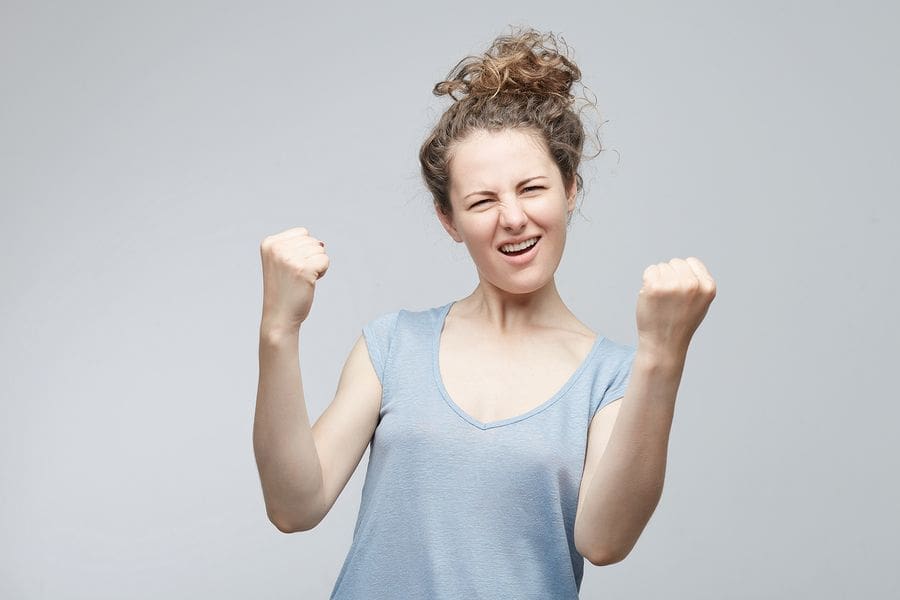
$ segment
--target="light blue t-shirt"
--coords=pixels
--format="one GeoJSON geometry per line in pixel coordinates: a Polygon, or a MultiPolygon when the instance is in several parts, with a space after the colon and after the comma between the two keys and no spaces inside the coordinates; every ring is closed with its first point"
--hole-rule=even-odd
{"type": "Polygon", "coordinates": [[[352,544],[331,593],[331,600],[427,599],[431,600],[578,599],[585,561],[574,544],[574,525],[590,420],[598,409],[624,395],[636,349],[598,336],[589,354],[565,384],[547,401],[521,415],[488,423],[478,422],[453,402],[441,380],[438,365],[438,342],[451,303],[422,311],[401,310],[380,315],[362,327],[371,361],[384,389],[379,419],[370,447],[369,459],[352,544]]]}

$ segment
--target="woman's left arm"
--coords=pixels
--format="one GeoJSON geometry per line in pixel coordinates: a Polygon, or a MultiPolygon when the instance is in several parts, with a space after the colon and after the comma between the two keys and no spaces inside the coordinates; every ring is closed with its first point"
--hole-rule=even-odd
{"type": "Polygon", "coordinates": [[[703,319],[716,293],[715,281],[698,258],[690,257],[649,266],[645,271],[637,305],[638,343],[627,388],[621,402],[615,402],[600,410],[592,422],[575,528],[575,543],[580,552],[596,566],[621,561],[632,549],[658,504],[663,489],[668,443],[677,391],[680,382],[691,337],[703,319]],[[605,430],[607,439],[599,439],[605,430]],[[601,434],[592,440],[594,432],[601,434]]]}

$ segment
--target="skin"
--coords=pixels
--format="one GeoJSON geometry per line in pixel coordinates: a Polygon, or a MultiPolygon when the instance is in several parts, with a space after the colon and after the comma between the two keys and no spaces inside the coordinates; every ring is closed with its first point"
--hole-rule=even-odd
{"type": "MultiPolygon", "coordinates": [[[[475,132],[454,147],[451,163],[451,215],[437,214],[451,238],[466,244],[480,279],[473,293],[453,305],[441,339],[455,331],[470,342],[475,331],[495,346],[484,346],[487,356],[509,356],[521,368],[522,358],[539,359],[526,386],[540,398],[548,397],[540,387],[558,388],[552,377],[563,377],[583,360],[595,335],[566,308],[557,291],[554,276],[565,246],[567,217],[575,207],[575,184],[566,185],[542,143],[522,131],[475,132]],[[496,250],[502,242],[535,234],[542,236],[537,256],[527,265],[512,265],[496,250]],[[522,180],[539,175],[547,178],[521,185],[522,180]],[[565,345],[570,349],[568,371],[563,358],[565,345]],[[513,354],[532,349],[536,354],[513,354]]],[[[325,517],[355,470],[377,427],[382,390],[368,354],[363,336],[359,336],[343,368],[334,400],[310,428],[299,368],[300,328],[297,315],[307,313],[312,298],[310,288],[329,266],[323,243],[299,227],[266,238],[261,246],[266,296],[260,332],[260,375],[254,431],[254,445],[269,519],[284,533],[311,530],[325,517]]],[[[590,424],[575,524],[575,546],[595,566],[620,561],[629,553],[652,514],[661,494],[674,404],[689,344],[716,293],[716,283],[700,260],[689,256],[647,266],[636,303],[638,346],[626,394],[597,412],[590,424]]],[[[450,335],[448,353],[441,353],[441,369],[454,373],[453,357],[462,354],[450,335]]],[[[480,418],[484,422],[523,412],[520,407],[494,407],[494,418],[480,418]]],[[[502,390],[517,383],[492,377],[499,399],[502,390]]],[[[462,395],[449,390],[458,404],[462,395]]]]}
{"type": "Polygon", "coordinates": [[[568,310],[556,290],[554,274],[564,251],[568,218],[575,206],[575,185],[565,186],[560,172],[550,157],[544,144],[534,135],[514,129],[497,132],[477,131],[454,146],[450,163],[452,215],[438,215],[454,241],[465,243],[479,275],[479,285],[468,297],[454,303],[447,316],[440,339],[439,366],[444,384],[456,404],[469,416],[484,424],[524,414],[550,398],[569,378],[589,352],[597,336],[568,310]],[[497,249],[506,242],[540,236],[533,259],[528,264],[514,265],[497,249]]]}
{"type": "MultiPolygon", "coordinates": [[[[554,277],[565,247],[567,218],[575,206],[575,182],[567,186],[543,143],[525,131],[508,129],[497,132],[475,131],[452,147],[450,165],[450,215],[436,208],[437,216],[452,239],[465,244],[478,273],[479,284],[469,296],[456,302],[448,315],[441,342],[441,369],[448,386],[454,372],[461,382],[467,367],[456,361],[468,349],[470,364],[491,360],[491,356],[513,356],[513,364],[523,367],[514,352],[542,331],[556,331],[559,340],[567,330],[592,339],[596,336],[567,309],[557,290],[554,277]],[[496,249],[505,241],[541,235],[539,253],[526,265],[511,265],[496,249]],[[479,361],[472,359],[473,348],[484,348],[479,361]],[[544,178],[523,184],[523,180],[540,175],[544,178]],[[480,335],[479,344],[464,344],[480,335]]],[[[674,405],[689,343],[717,292],[714,280],[700,260],[693,256],[647,266],[637,304],[638,345],[626,394],[598,411],[590,424],[575,525],[575,544],[580,553],[597,566],[621,561],[632,549],[653,513],[662,493],[674,405]]],[[[570,336],[568,344],[575,358],[570,369],[549,363],[559,347],[543,342],[528,345],[539,353],[526,387],[552,391],[580,362],[591,346],[570,336]]],[[[471,415],[481,410],[483,422],[523,413],[530,407],[501,406],[490,408],[460,401],[464,393],[490,398],[501,405],[515,381],[494,376],[480,379],[479,389],[461,386],[449,392],[471,415]]]]}
{"type": "Polygon", "coordinates": [[[494,339],[522,340],[537,325],[567,328],[590,335],[590,330],[578,321],[562,301],[555,284],[555,272],[561,260],[566,240],[568,215],[575,209],[575,180],[567,188],[558,169],[543,144],[532,135],[518,130],[507,129],[497,132],[477,130],[452,147],[450,163],[450,198],[453,215],[446,215],[436,209],[438,218],[453,240],[465,244],[478,272],[479,284],[469,296],[458,301],[453,308],[456,315],[463,315],[494,339]],[[539,254],[528,265],[514,266],[507,262],[497,249],[504,241],[541,235],[539,254]],[[537,176],[542,177],[518,186],[521,181],[537,176]]]}

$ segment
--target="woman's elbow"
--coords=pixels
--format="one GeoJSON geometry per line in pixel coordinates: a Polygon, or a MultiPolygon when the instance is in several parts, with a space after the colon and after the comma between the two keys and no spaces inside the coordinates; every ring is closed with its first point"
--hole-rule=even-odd
{"type": "Polygon", "coordinates": [[[287,519],[277,514],[269,513],[268,516],[270,522],[281,532],[287,534],[308,531],[316,527],[319,521],[308,520],[302,521],[295,521],[287,519]]]}
{"type": "Polygon", "coordinates": [[[623,551],[615,551],[610,549],[606,549],[601,551],[592,553],[585,557],[589,562],[595,566],[605,566],[617,563],[623,560],[629,554],[629,550],[623,551]]]}

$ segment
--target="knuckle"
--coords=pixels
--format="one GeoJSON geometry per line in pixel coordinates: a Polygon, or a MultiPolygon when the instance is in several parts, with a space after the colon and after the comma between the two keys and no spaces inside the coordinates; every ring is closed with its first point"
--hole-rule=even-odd
{"type": "Polygon", "coordinates": [[[655,281],[650,281],[645,285],[645,289],[648,295],[653,296],[657,296],[662,291],[662,287],[660,286],[659,282],[655,281]]]}

